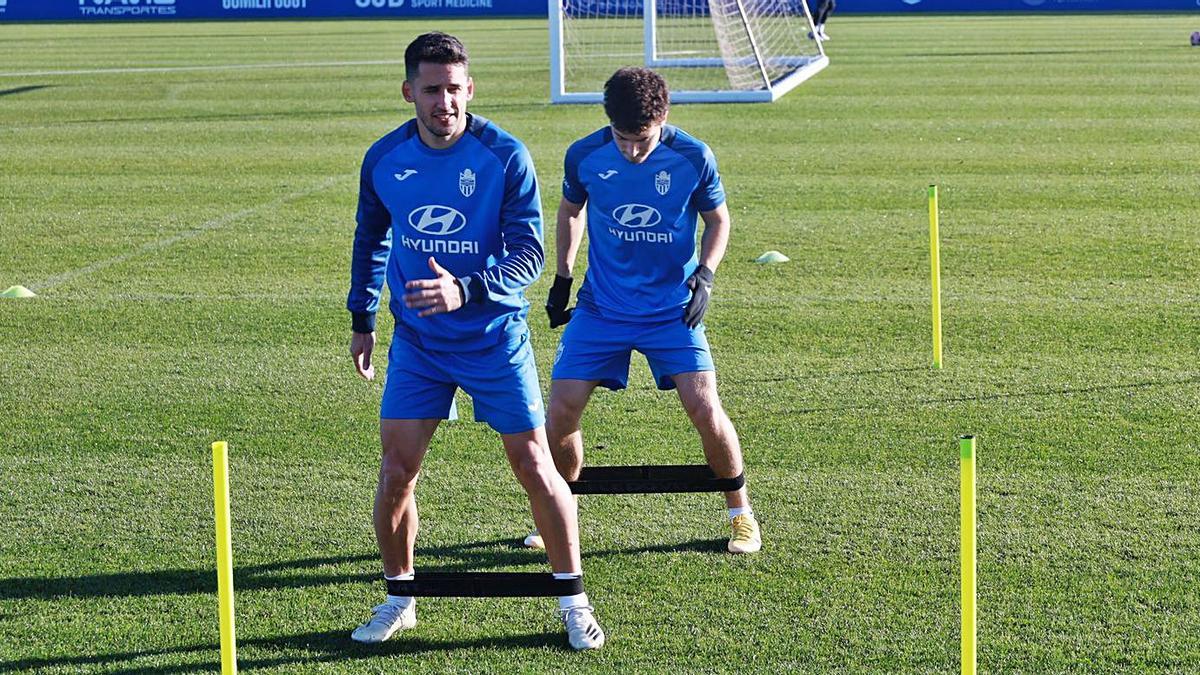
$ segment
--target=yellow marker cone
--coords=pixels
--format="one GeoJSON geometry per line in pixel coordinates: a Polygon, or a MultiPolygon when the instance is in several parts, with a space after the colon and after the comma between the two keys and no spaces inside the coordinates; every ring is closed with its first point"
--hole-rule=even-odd
{"type": "Polygon", "coordinates": [[[790,260],[787,256],[777,251],[772,250],[764,253],[755,260],[756,263],[765,264],[773,264],[787,262],[790,260]]]}
{"type": "Polygon", "coordinates": [[[233,574],[230,517],[227,443],[222,441],[212,443],[214,488],[214,506],[216,526],[216,548],[219,606],[221,663],[223,675],[233,675],[237,673],[233,591],[233,574]]]}
{"type": "Polygon", "coordinates": [[[36,297],[35,293],[24,286],[14,285],[0,293],[0,298],[29,298],[36,297]]]}

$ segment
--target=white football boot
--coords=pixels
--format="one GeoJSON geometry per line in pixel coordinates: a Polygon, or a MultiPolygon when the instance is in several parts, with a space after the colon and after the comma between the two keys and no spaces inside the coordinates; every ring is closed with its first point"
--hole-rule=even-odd
{"type": "Polygon", "coordinates": [[[539,532],[535,528],[523,541],[524,546],[534,549],[544,550],[545,547],[543,539],[539,532]]]}
{"type": "Polygon", "coordinates": [[[372,617],[353,631],[350,637],[355,641],[362,643],[380,643],[387,640],[398,631],[416,626],[415,598],[407,604],[402,606],[385,603],[372,608],[372,617]]]}
{"type": "Polygon", "coordinates": [[[594,608],[589,605],[571,607],[559,610],[560,617],[566,629],[570,645],[574,650],[588,650],[601,648],[605,641],[605,636],[594,616],[594,608]]]}

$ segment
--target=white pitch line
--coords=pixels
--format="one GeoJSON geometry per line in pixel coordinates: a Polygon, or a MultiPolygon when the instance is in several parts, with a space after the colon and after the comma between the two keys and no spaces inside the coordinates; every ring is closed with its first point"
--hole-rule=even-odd
{"type": "Polygon", "coordinates": [[[80,268],[47,278],[41,282],[31,285],[30,288],[42,292],[62,284],[154,251],[159,250],[190,239],[258,212],[280,206],[288,202],[305,197],[329,188],[337,181],[337,177],[329,177],[312,187],[285,195],[267,203],[245,209],[209,220],[189,230],[167,237],[149,242],[130,252],[107,259],[95,262],[80,268]]]}
{"type": "Polygon", "coordinates": [[[332,62],[308,62],[216,65],[202,66],[172,66],[59,70],[3,72],[0,77],[38,77],[64,75],[155,73],[263,69],[298,68],[324,68],[354,66],[385,65],[400,65],[404,63],[403,59],[396,60],[379,60],[332,62]]]}

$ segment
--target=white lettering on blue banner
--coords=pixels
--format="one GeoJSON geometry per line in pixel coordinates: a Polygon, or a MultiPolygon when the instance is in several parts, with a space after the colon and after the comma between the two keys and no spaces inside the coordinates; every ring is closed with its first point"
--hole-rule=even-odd
{"type": "Polygon", "coordinates": [[[222,9],[235,11],[244,10],[298,9],[307,9],[307,0],[222,0],[222,9]]]}
{"type": "Polygon", "coordinates": [[[79,0],[79,10],[81,15],[86,16],[174,16],[176,12],[176,0],[79,0]]]}

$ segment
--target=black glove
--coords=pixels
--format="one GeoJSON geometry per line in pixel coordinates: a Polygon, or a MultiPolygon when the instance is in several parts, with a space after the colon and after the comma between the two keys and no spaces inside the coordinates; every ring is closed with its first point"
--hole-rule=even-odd
{"type": "Polygon", "coordinates": [[[690,328],[696,328],[702,321],[707,309],[713,284],[714,272],[702,264],[695,269],[690,277],[686,280],[685,284],[692,292],[692,296],[684,311],[683,322],[690,328]]]}
{"type": "Polygon", "coordinates": [[[549,324],[552,329],[565,324],[570,320],[573,308],[568,309],[573,278],[560,276],[556,274],[554,282],[548,296],[547,302],[545,306],[549,319],[549,324]]]}

